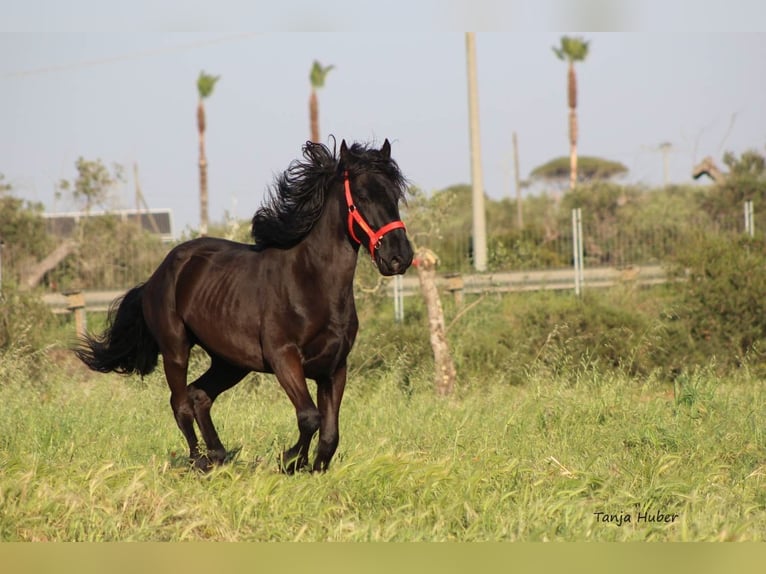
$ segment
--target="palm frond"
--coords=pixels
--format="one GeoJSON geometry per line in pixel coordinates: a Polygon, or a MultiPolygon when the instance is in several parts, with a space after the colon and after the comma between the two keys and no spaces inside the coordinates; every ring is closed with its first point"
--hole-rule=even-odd
{"type": "Polygon", "coordinates": [[[334,67],[333,65],[323,66],[316,60],[313,63],[310,74],[310,81],[313,89],[318,89],[323,87],[327,75],[334,67]]]}
{"type": "Polygon", "coordinates": [[[207,99],[212,93],[215,85],[220,78],[220,76],[215,76],[207,74],[203,71],[201,71],[197,81],[197,87],[200,99],[207,99]]]}
{"type": "Polygon", "coordinates": [[[589,41],[587,41],[581,37],[575,37],[563,36],[561,39],[561,44],[559,48],[555,46],[552,48],[554,52],[559,59],[571,62],[576,62],[585,60],[588,54],[589,46],[589,41]]]}

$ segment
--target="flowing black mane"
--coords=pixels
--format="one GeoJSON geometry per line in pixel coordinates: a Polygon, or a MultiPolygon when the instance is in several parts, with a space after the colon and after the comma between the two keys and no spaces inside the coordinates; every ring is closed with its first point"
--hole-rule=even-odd
{"type": "MultiPolygon", "coordinates": [[[[296,160],[277,178],[262,206],[257,210],[252,220],[251,234],[258,247],[275,247],[284,248],[293,246],[307,235],[322,214],[327,190],[335,177],[340,176],[339,157],[324,144],[307,141],[303,148],[303,160],[296,160]]],[[[407,182],[394,160],[381,154],[379,150],[354,142],[343,159],[343,168],[353,174],[366,173],[379,173],[390,181],[398,199],[404,198],[407,182]]]]}

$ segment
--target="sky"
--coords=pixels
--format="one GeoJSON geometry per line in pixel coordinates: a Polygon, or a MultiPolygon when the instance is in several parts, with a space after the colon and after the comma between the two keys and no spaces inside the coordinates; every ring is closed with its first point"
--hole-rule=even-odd
{"type": "Polygon", "coordinates": [[[527,2],[475,3],[478,13],[463,2],[445,2],[447,17],[430,2],[410,3],[410,17],[397,29],[394,7],[379,14],[380,3],[356,2],[350,12],[308,8],[283,15],[270,12],[273,1],[242,4],[246,16],[203,19],[198,12],[156,9],[148,20],[150,2],[136,0],[127,12],[122,3],[76,1],[99,9],[82,21],[66,2],[15,2],[0,28],[0,172],[18,197],[43,203],[48,211],[70,211],[74,203],[54,197],[58,181],[75,179],[77,157],[124,166],[126,181],[114,191],[113,207],[134,208],[134,164],[149,207],[172,209],[176,237],[199,222],[198,144],[196,127],[197,77],[201,70],[222,77],[206,104],[211,222],[221,222],[228,216],[249,220],[275,176],[296,159],[309,135],[309,71],[314,60],[334,67],[319,93],[321,138],[376,143],[391,140],[392,154],[411,183],[429,193],[456,184],[471,183],[465,29],[476,30],[483,182],[491,198],[513,197],[512,133],[518,134],[521,179],[526,179],[533,167],[569,153],[565,66],[551,51],[563,35],[581,36],[590,42],[589,58],[578,66],[579,153],[620,161],[630,169],[624,182],[659,186],[663,180],[662,142],[669,142],[670,183],[691,184],[691,166],[709,154],[720,164],[724,152],[766,151],[766,6],[747,0],[626,3],[620,12],[599,11],[602,0],[579,0],[594,11],[589,20],[569,15],[555,0],[538,0],[534,13],[527,2]]]}

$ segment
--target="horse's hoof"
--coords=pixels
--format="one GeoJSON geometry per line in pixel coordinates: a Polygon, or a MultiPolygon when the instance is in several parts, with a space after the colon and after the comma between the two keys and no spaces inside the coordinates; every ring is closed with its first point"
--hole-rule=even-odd
{"type": "Polygon", "coordinates": [[[280,459],[280,471],[285,474],[292,475],[301,470],[305,466],[306,462],[301,460],[300,457],[292,457],[288,458],[283,455],[280,459]]]}
{"type": "Polygon", "coordinates": [[[200,456],[190,461],[193,469],[200,472],[205,473],[209,472],[213,468],[213,464],[211,460],[206,456],[200,456]]]}
{"type": "Polygon", "coordinates": [[[208,451],[206,457],[210,464],[219,466],[223,465],[227,458],[227,454],[225,450],[220,451],[208,451]]]}

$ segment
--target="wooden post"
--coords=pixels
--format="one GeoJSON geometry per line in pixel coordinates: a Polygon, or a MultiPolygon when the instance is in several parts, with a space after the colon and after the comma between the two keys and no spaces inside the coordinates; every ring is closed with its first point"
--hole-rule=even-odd
{"type": "Polygon", "coordinates": [[[75,329],[77,337],[84,337],[86,334],[87,326],[84,294],[78,290],[76,291],[68,291],[63,293],[67,298],[67,310],[73,312],[75,321],[75,329]]]}
{"type": "Polygon", "coordinates": [[[460,273],[454,273],[450,274],[446,274],[445,277],[447,280],[447,288],[449,292],[453,294],[454,300],[457,307],[461,307],[463,304],[463,297],[464,281],[460,273]]]}
{"type": "Polygon", "coordinates": [[[435,373],[435,389],[438,395],[445,396],[450,395],[454,389],[456,377],[456,372],[447,341],[444,315],[435,280],[437,259],[436,255],[430,250],[421,248],[417,251],[414,263],[416,267],[422,292],[427,306],[431,346],[434,355],[435,373]]]}

